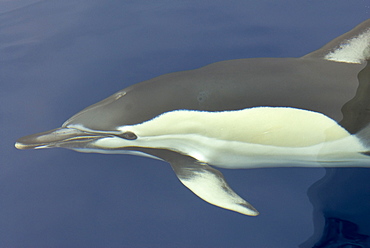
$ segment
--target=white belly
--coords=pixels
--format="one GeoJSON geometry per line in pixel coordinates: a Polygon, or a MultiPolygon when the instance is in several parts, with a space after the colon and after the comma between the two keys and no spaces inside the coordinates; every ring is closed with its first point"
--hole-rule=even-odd
{"type": "Polygon", "coordinates": [[[258,107],[242,110],[215,112],[207,112],[188,110],[178,110],[165,113],[151,120],[135,125],[118,127],[117,129],[123,132],[128,131],[133,132],[139,137],[135,140],[125,140],[114,137],[105,138],[97,141],[95,145],[104,148],[115,148],[131,146],[166,149],[190,156],[200,161],[220,167],[229,168],[243,168],[289,166],[314,166],[318,163],[326,163],[326,166],[341,166],[332,164],[335,163],[362,160],[369,158],[359,153],[367,151],[356,136],[350,134],[333,120],[320,113],[299,109],[283,107],[258,107]]]}
{"type": "Polygon", "coordinates": [[[194,135],[172,135],[167,137],[154,138],[147,142],[141,142],[140,146],[146,147],[149,146],[157,148],[164,148],[188,155],[200,161],[223,168],[248,168],[265,167],[288,166],[314,166],[318,163],[348,162],[356,160],[368,159],[368,156],[358,154],[365,149],[355,136],[348,136],[342,139],[323,143],[305,147],[283,147],[248,143],[237,141],[228,141],[194,135]]]}
{"type": "MultiPolygon", "coordinates": [[[[202,162],[224,168],[250,168],[273,167],[278,167],[282,166],[287,167],[304,166],[308,167],[317,166],[335,167],[342,166],[355,166],[353,163],[360,163],[356,166],[369,166],[369,157],[361,154],[365,149],[355,136],[350,135],[341,139],[322,143],[304,147],[286,147],[256,144],[237,141],[219,140],[212,138],[191,134],[185,135],[173,135],[153,137],[149,139],[142,139],[134,144],[137,146],[172,150],[192,157],[202,162]],[[365,163],[365,165],[360,164],[365,163]]],[[[127,146],[128,142],[117,137],[108,137],[97,141],[95,145],[106,148],[117,148],[127,146]]],[[[111,150],[112,153],[127,153],[135,155],[144,155],[130,151],[111,150]]],[[[88,153],[93,151],[84,151],[88,153]]]]}

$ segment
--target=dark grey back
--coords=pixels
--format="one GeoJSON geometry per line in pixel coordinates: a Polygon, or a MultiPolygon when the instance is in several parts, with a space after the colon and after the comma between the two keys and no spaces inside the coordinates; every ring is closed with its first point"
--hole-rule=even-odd
{"type": "MultiPolygon", "coordinates": [[[[235,110],[260,106],[280,106],[293,107],[321,112],[339,122],[343,119],[341,108],[355,96],[359,84],[357,78],[364,65],[333,62],[319,59],[285,58],[258,58],[256,59],[243,59],[218,62],[195,70],[166,74],[131,86],[119,92],[104,100],[85,109],[68,120],[65,125],[80,123],[93,130],[114,130],[117,126],[137,124],[148,120],[168,111],[183,109],[209,111],[235,110]]],[[[343,124],[349,125],[346,119],[343,124]]]]}

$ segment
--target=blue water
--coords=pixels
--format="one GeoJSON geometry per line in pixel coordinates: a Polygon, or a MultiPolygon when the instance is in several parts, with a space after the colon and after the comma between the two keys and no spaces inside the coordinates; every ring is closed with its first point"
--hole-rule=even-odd
{"type": "Polygon", "coordinates": [[[257,217],[248,217],[207,204],[181,185],[168,164],[141,157],[117,155],[83,154],[63,149],[19,151],[13,147],[16,138],[58,127],[73,114],[127,86],[166,73],[197,68],[221,60],[255,57],[298,57],[316,49],[370,17],[370,6],[364,1],[272,1],[136,1],[98,0],[56,1],[18,0],[0,2],[0,124],[1,128],[0,159],[0,247],[299,247],[310,247],[318,243],[324,232],[325,217],[345,219],[358,226],[360,234],[370,235],[370,169],[281,168],[240,170],[221,170],[235,191],[254,205],[262,213],[257,217]]]}

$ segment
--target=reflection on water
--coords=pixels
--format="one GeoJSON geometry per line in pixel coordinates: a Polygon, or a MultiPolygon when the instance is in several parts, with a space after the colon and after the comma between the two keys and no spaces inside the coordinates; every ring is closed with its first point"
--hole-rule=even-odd
{"type": "Polygon", "coordinates": [[[321,239],[313,248],[327,248],[331,247],[333,248],[340,247],[357,248],[364,247],[368,247],[369,237],[368,235],[363,235],[358,233],[358,229],[359,229],[357,225],[353,223],[348,221],[335,218],[325,218],[325,226],[323,235],[321,239]]]}
{"type": "MultiPolygon", "coordinates": [[[[314,208],[313,214],[314,228],[314,235],[300,247],[330,248],[341,247],[370,247],[370,170],[367,168],[326,168],[326,173],[324,177],[312,185],[308,190],[308,196],[314,208]]],[[[366,133],[367,126],[370,121],[370,66],[368,62],[367,66],[358,74],[359,84],[358,89],[354,98],[344,105],[342,109],[343,119],[340,123],[353,134],[365,127],[366,133]]]]}

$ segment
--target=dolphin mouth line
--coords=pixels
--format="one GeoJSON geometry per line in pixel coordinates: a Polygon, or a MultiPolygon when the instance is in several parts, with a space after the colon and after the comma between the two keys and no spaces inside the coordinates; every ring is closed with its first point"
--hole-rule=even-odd
{"type": "Polygon", "coordinates": [[[69,147],[72,143],[75,145],[81,146],[95,140],[105,137],[114,136],[113,134],[106,134],[83,131],[75,128],[63,127],[44,132],[31,135],[23,137],[17,140],[14,146],[18,149],[37,149],[59,147],[69,147]]]}

